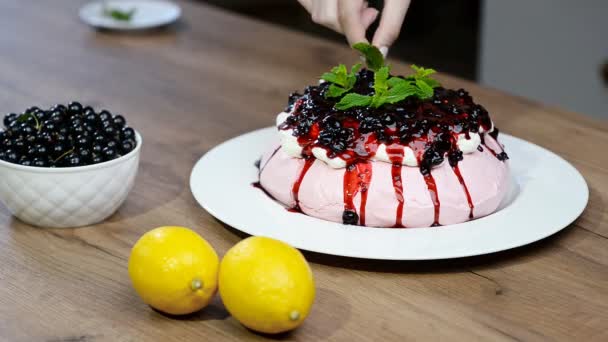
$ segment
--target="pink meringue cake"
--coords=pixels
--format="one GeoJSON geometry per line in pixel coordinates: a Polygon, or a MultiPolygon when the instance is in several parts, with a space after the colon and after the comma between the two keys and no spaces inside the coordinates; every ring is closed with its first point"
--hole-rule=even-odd
{"type": "Polygon", "coordinates": [[[259,186],[274,199],[292,210],[325,220],[361,226],[402,228],[439,226],[459,223],[494,213],[508,191],[509,177],[508,157],[498,139],[498,132],[484,107],[475,103],[466,90],[446,90],[429,76],[434,70],[415,67],[416,74],[408,77],[391,76],[386,66],[376,66],[375,71],[353,67],[349,73],[341,66],[324,75],[325,82],[306,88],[303,94],[291,94],[288,108],[277,116],[277,141],[263,154],[259,166],[259,186]]]}

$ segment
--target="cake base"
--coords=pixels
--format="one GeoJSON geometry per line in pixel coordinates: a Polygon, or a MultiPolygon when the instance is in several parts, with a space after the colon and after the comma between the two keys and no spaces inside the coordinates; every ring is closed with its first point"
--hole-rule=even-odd
{"type": "Polygon", "coordinates": [[[489,215],[496,210],[508,191],[510,179],[508,161],[501,161],[495,155],[503,150],[498,142],[488,135],[480,150],[467,155],[453,168],[447,161],[433,168],[430,175],[424,176],[418,167],[399,166],[377,161],[356,164],[342,169],[334,169],[313,158],[308,159],[294,158],[283,152],[278,141],[263,155],[260,164],[260,184],[273,198],[287,207],[321,219],[373,227],[424,227],[454,224],[489,215]]]}

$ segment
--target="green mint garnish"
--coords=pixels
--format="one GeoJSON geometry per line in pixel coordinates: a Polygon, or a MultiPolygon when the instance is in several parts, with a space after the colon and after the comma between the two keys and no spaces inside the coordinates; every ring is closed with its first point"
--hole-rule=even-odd
{"type": "Polygon", "coordinates": [[[357,77],[356,74],[361,69],[361,64],[357,64],[351,67],[350,73],[347,72],[347,67],[343,64],[338,65],[340,66],[334,67],[330,72],[322,74],[321,78],[326,81],[332,83],[329,88],[326,94],[326,97],[339,97],[351,90],[356,82],[357,77]]]}
{"type": "Polygon", "coordinates": [[[440,86],[440,83],[429,76],[437,72],[434,69],[428,68],[419,67],[415,65],[411,65],[411,68],[417,73],[405,79],[416,84],[421,90],[418,95],[423,99],[429,98],[433,96],[432,89],[440,86]]]}
{"type": "Polygon", "coordinates": [[[389,77],[389,66],[384,66],[374,73],[374,95],[360,95],[356,97],[352,96],[345,96],[334,106],[338,109],[343,110],[355,107],[369,106],[378,108],[385,104],[392,104],[401,101],[410,96],[416,96],[422,99],[427,99],[432,97],[434,92],[433,88],[439,86],[439,83],[428,76],[435,72],[435,70],[420,68],[417,74],[404,79],[399,77],[389,77]]]}
{"type": "Polygon", "coordinates": [[[357,43],[353,47],[365,57],[368,68],[374,72],[374,93],[370,95],[364,95],[350,92],[353,88],[357,80],[357,73],[361,67],[360,63],[353,66],[349,74],[345,65],[341,64],[320,77],[324,80],[331,83],[326,93],[325,97],[342,97],[334,107],[339,110],[344,110],[354,107],[371,107],[378,108],[386,104],[394,104],[411,96],[415,96],[423,100],[431,98],[434,93],[434,89],[441,84],[430,76],[437,72],[433,69],[410,65],[415,73],[407,77],[390,77],[390,66],[385,65],[384,58],[378,48],[366,43],[357,43]]]}
{"type": "Polygon", "coordinates": [[[353,45],[353,48],[361,53],[364,58],[365,58],[367,66],[370,70],[376,71],[380,69],[380,68],[384,66],[384,58],[382,54],[378,48],[370,44],[361,42],[353,45]]]}
{"type": "Polygon", "coordinates": [[[136,8],[131,8],[130,10],[126,11],[115,8],[112,8],[108,7],[108,5],[104,3],[103,9],[102,12],[104,16],[113,18],[114,19],[118,21],[130,21],[134,15],[136,11],[136,8]]]}

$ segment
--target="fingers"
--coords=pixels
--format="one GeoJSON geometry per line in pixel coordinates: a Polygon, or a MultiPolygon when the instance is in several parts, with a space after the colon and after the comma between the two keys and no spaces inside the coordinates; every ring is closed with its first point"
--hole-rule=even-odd
{"type": "Polygon", "coordinates": [[[313,0],[298,0],[298,1],[308,12],[312,14],[312,6],[311,1],[313,0]]]}
{"type": "Polygon", "coordinates": [[[398,37],[400,33],[404,18],[410,4],[410,0],[385,0],[384,8],[383,8],[379,26],[374,35],[372,44],[387,51],[392,44],[398,37]]]}
{"type": "Polygon", "coordinates": [[[342,34],[342,30],[339,23],[338,18],[338,0],[310,0],[312,5],[311,12],[312,20],[316,23],[331,29],[342,34]]]}
{"type": "Polygon", "coordinates": [[[372,8],[364,8],[361,12],[361,20],[365,30],[367,30],[370,25],[375,21],[379,13],[378,9],[372,8]]]}
{"type": "Polygon", "coordinates": [[[365,35],[367,29],[377,18],[379,14],[378,10],[373,8],[369,8],[367,2],[362,0],[297,0],[311,15],[312,20],[316,23],[329,28],[337,32],[345,34],[350,45],[360,42],[367,42],[365,35]]]}
{"type": "Polygon", "coordinates": [[[360,42],[367,42],[365,35],[366,27],[362,19],[362,11],[365,7],[365,2],[358,0],[337,0],[338,10],[338,18],[341,28],[347,39],[350,45],[360,42]]]}

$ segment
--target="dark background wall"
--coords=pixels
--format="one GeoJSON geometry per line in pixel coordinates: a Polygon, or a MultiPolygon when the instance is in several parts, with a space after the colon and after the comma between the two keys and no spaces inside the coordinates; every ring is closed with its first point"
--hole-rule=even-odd
{"type": "MultiPolygon", "coordinates": [[[[480,14],[480,0],[413,0],[405,20],[400,38],[391,49],[390,53],[391,57],[423,65],[466,78],[475,80],[477,76],[480,14]]],[[[299,4],[296,0],[260,0],[256,1],[234,0],[200,0],[250,16],[330,39],[346,42],[344,37],[312,22],[309,15],[299,4]]],[[[370,1],[370,6],[382,8],[382,1],[370,1]]],[[[370,31],[375,30],[375,25],[371,25],[370,31]]]]}

